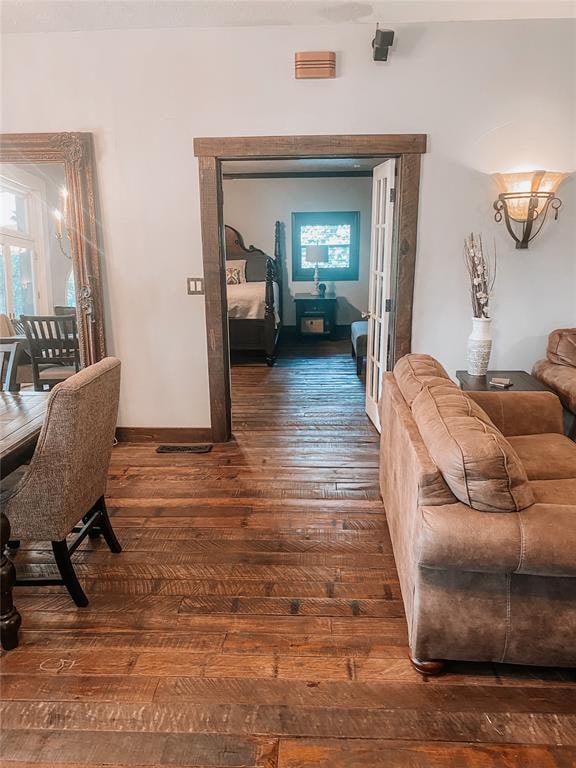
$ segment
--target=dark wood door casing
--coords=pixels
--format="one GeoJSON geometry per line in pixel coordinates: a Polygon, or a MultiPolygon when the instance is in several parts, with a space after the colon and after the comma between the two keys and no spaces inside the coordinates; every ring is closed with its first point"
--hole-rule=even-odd
{"type": "Polygon", "coordinates": [[[219,442],[229,441],[231,434],[231,405],[229,355],[222,203],[222,184],[221,161],[236,159],[333,158],[368,157],[397,157],[397,179],[392,274],[394,289],[390,364],[411,350],[414,277],[415,273],[420,172],[420,157],[426,150],[427,134],[374,134],[370,135],[326,135],[230,137],[208,137],[194,139],[194,154],[198,158],[200,191],[202,248],[205,284],[205,304],[208,356],[212,441],[219,442]]]}

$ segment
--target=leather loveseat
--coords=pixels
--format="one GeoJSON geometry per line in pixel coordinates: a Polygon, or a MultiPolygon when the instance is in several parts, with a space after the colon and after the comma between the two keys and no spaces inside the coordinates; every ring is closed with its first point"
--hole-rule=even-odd
{"type": "Polygon", "coordinates": [[[551,392],[492,392],[464,393],[453,383],[437,360],[425,355],[408,355],[398,362],[393,373],[384,374],[381,414],[380,482],[407,619],[411,660],[418,671],[429,674],[441,672],[446,660],[490,661],[532,665],[576,666],[576,444],[562,434],[562,409],[559,399],[551,392]]]}
{"type": "Polygon", "coordinates": [[[566,430],[572,439],[576,440],[576,328],[556,329],[549,336],[546,354],[546,358],[539,361],[534,365],[533,375],[557,393],[567,412],[566,425],[566,430]]]}

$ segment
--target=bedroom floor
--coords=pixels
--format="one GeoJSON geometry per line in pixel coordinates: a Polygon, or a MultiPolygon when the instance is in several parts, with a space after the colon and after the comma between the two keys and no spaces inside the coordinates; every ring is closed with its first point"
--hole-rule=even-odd
{"type": "MultiPolygon", "coordinates": [[[[23,617],[22,647],[2,656],[2,764],[58,766],[187,766],[191,768],[452,768],[570,768],[576,764],[576,672],[459,663],[442,679],[422,679],[408,663],[403,608],[377,482],[378,438],[363,412],[364,393],[346,342],[281,348],[277,365],[271,369],[259,362],[232,367],[235,440],[201,456],[156,455],[153,445],[123,444],[114,449],[108,501],[124,553],[112,556],[101,543],[84,543],[75,560],[91,602],[87,609],[76,609],[60,587],[17,589],[16,598],[23,617]]],[[[54,572],[46,547],[31,545],[15,556],[20,567],[38,573],[54,572]]]]}

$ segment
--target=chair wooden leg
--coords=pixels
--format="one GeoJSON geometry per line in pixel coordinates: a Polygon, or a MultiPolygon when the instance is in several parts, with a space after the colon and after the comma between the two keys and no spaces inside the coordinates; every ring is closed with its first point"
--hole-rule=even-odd
{"type": "Polygon", "coordinates": [[[18,633],[21,622],[21,617],[13,602],[12,592],[16,577],[14,565],[6,556],[4,550],[10,535],[10,524],[8,518],[0,511],[0,640],[2,648],[7,651],[16,648],[18,644],[18,633]]]}
{"type": "Polygon", "coordinates": [[[356,371],[359,377],[362,373],[363,367],[364,357],[360,355],[357,355],[356,360],[356,371]]]}
{"type": "Polygon", "coordinates": [[[84,607],[88,605],[88,599],[79,582],[73,567],[66,540],[60,541],[52,541],[52,547],[57,566],[64,584],[77,607],[84,607]]]}
{"type": "Polygon", "coordinates": [[[115,534],[110,521],[104,497],[101,497],[95,506],[100,510],[100,530],[106,542],[113,553],[120,553],[122,548],[115,534]]]}
{"type": "Polygon", "coordinates": [[[436,676],[443,674],[446,669],[446,662],[441,660],[422,660],[414,658],[410,653],[409,657],[412,664],[416,671],[423,675],[436,676]]]}
{"type": "MultiPolygon", "coordinates": [[[[98,525],[94,525],[89,531],[88,536],[90,540],[98,540],[101,534],[101,530],[98,525]]],[[[90,512],[83,516],[82,521],[84,524],[87,523],[92,515],[92,509],[90,512]]]]}

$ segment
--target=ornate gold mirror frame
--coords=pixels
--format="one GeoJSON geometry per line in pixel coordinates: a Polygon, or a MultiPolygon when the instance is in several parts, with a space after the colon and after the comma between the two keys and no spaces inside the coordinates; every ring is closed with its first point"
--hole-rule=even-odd
{"type": "Polygon", "coordinates": [[[64,165],[69,205],[68,209],[71,252],[76,291],[80,359],[83,366],[92,364],[105,356],[105,343],[101,278],[100,272],[101,252],[98,223],[93,138],[92,133],[60,133],[14,134],[0,134],[0,163],[60,163],[64,165]]]}

